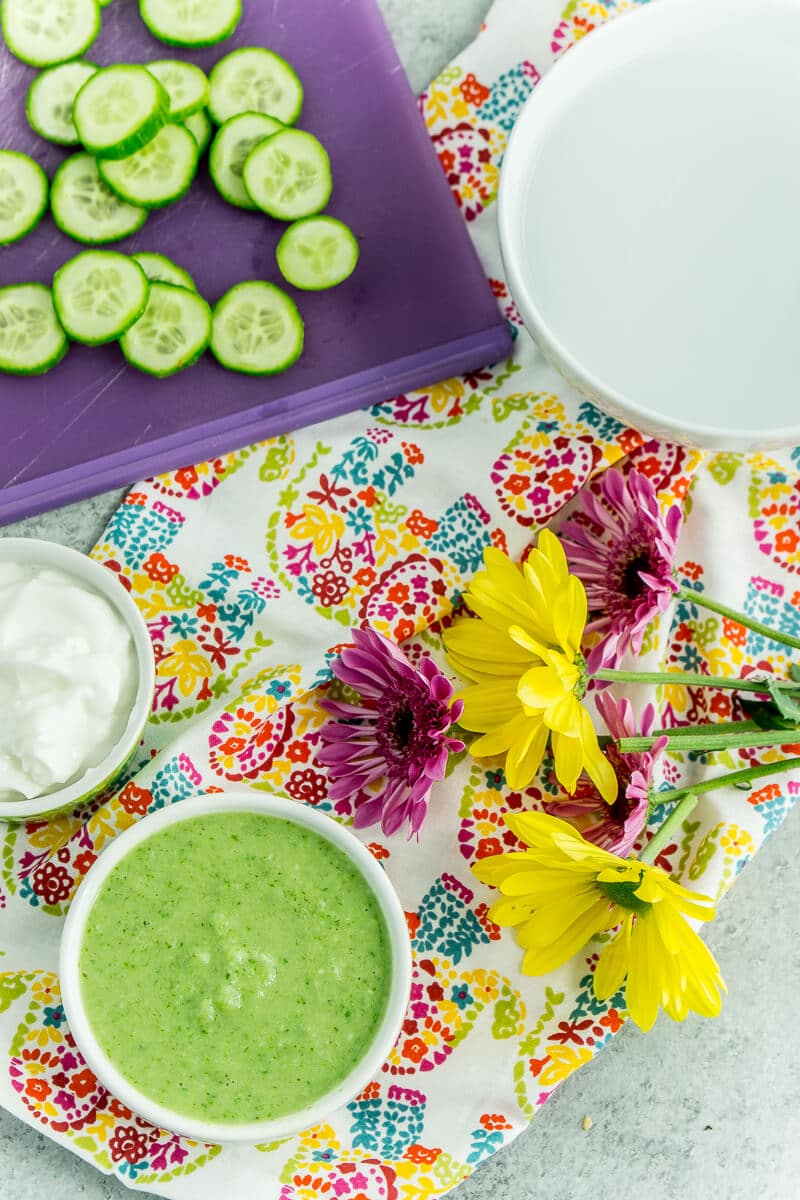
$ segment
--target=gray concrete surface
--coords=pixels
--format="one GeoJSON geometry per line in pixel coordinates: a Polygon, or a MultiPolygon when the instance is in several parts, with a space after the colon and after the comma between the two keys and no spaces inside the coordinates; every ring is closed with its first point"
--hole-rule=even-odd
{"type": "MultiPolygon", "coordinates": [[[[661,1020],[647,1038],[627,1027],[606,1051],[566,1083],[517,1142],[483,1166],[454,1195],[459,1200],[716,1200],[791,1200],[800,1195],[800,1024],[794,1020],[800,986],[800,872],[800,819],[795,814],[739,880],[710,932],[709,941],[720,962],[731,993],[717,1021],[689,1020],[683,1027],[661,1020]],[[593,1122],[587,1133],[581,1124],[588,1114],[593,1122]]],[[[0,1110],[0,1200],[109,1200],[131,1194],[122,1184],[101,1174],[0,1110]]],[[[380,0],[415,88],[420,88],[474,35],[487,8],[487,0],[380,0]]],[[[86,550],[96,540],[121,493],[112,493],[7,528],[1,533],[46,537],[86,550]]],[[[262,1192],[257,1196],[230,1196],[228,1200],[273,1200],[262,1192]]]]}

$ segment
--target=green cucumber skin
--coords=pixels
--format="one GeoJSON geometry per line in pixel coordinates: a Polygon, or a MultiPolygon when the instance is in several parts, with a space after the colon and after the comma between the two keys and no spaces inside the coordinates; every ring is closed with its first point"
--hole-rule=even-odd
{"type": "Polygon", "coordinates": [[[298,290],[306,292],[317,292],[326,291],[339,286],[350,278],[357,268],[360,258],[360,247],[356,238],[349,226],[333,217],[328,217],[324,219],[342,227],[351,240],[355,249],[355,261],[349,274],[343,278],[331,284],[324,283],[317,286],[299,283],[288,274],[282,262],[282,248],[292,229],[307,222],[320,220],[322,214],[315,214],[308,217],[301,218],[291,224],[282,236],[276,248],[276,261],[281,274],[288,284],[298,290]]]}
{"type": "MultiPolygon", "coordinates": [[[[219,78],[218,68],[233,58],[254,49],[268,49],[264,47],[259,47],[247,46],[231,51],[216,63],[209,73],[210,94],[208,108],[211,118],[219,127],[233,116],[243,114],[235,113],[226,118],[220,118],[213,108],[213,93],[215,72],[219,78]]],[[[274,58],[279,59],[288,72],[296,81],[299,93],[297,103],[288,119],[278,118],[288,128],[294,126],[301,114],[305,97],[303,85],[294,67],[281,55],[274,51],[268,51],[274,58]]],[[[261,115],[272,115],[267,112],[261,115]]]]}
{"type": "Polygon", "coordinates": [[[44,182],[43,200],[32,220],[20,233],[5,241],[0,240],[0,248],[6,245],[11,245],[20,241],[30,233],[38,226],[48,209],[50,202],[51,184],[47,175],[38,163],[27,155],[21,152],[8,150],[3,153],[26,160],[35,167],[44,182]]]}
{"type": "MultiPolygon", "coordinates": [[[[294,355],[283,361],[280,365],[268,370],[233,364],[226,360],[214,344],[213,333],[213,323],[218,311],[222,306],[243,284],[237,284],[232,287],[217,301],[212,310],[212,330],[209,348],[212,354],[217,361],[225,370],[253,377],[275,376],[283,373],[296,363],[303,353],[305,342],[305,324],[297,306],[286,292],[282,293],[294,309],[300,329],[299,346],[294,355]]],[[[282,291],[275,285],[269,285],[277,290],[282,291]]]]}
{"type": "Polygon", "coordinates": [[[196,177],[199,154],[198,154],[194,169],[188,180],[181,185],[181,189],[168,197],[145,202],[126,193],[124,188],[112,181],[104,170],[102,160],[98,160],[98,171],[102,180],[118,199],[133,206],[143,208],[148,212],[165,208],[181,199],[189,192],[196,177]]]}
{"type": "MultiPolygon", "coordinates": [[[[81,143],[86,151],[94,155],[100,160],[104,158],[114,160],[128,157],[150,142],[156,134],[169,120],[169,99],[166,91],[158,80],[151,76],[155,83],[159,93],[159,106],[135,134],[112,146],[99,146],[81,138],[81,143]]],[[[80,91],[74,100],[76,108],[80,91]]],[[[80,137],[80,130],[76,121],[76,126],[80,137]]],[[[84,87],[91,83],[91,78],[84,87]]]]}
{"type": "Polygon", "coordinates": [[[209,347],[210,343],[212,323],[212,310],[205,299],[196,292],[179,285],[160,283],[157,286],[173,288],[178,291],[185,292],[202,301],[208,311],[208,332],[205,342],[193,353],[191,357],[172,369],[160,372],[146,366],[141,365],[129,352],[125,344],[125,334],[120,340],[120,347],[127,362],[136,369],[150,377],[159,379],[170,378],[194,365],[199,360],[209,347]]]}
{"type": "Polygon", "coordinates": [[[62,362],[69,350],[71,344],[66,335],[63,345],[57,356],[40,367],[31,369],[23,369],[0,362],[0,375],[4,374],[19,377],[33,378],[44,375],[57,366],[62,362]]]}
{"type": "Polygon", "coordinates": [[[239,0],[232,23],[220,34],[207,39],[191,41],[180,40],[161,33],[148,18],[140,5],[140,17],[152,36],[164,45],[190,49],[214,46],[228,39],[235,31],[241,19],[242,13],[241,0],[239,0]]]}
{"type": "Polygon", "coordinates": [[[95,41],[100,33],[102,19],[100,3],[95,3],[96,15],[94,27],[91,36],[82,49],[69,52],[63,57],[53,59],[39,60],[24,58],[11,49],[7,34],[4,5],[0,4],[0,29],[3,39],[9,51],[19,60],[34,68],[41,69],[61,65],[83,55],[95,41]]]}
{"type": "Polygon", "coordinates": [[[102,236],[91,238],[84,235],[78,236],[62,222],[58,214],[58,189],[60,172],[72,158],[67,158],[56,173],[51,188],[51,215],[55,225],[64,234],[80,244],[90,246],[105,246],[113,244],[138,232],[145,223],[149,214],[148,210],[141,208],[137,222],[124,232],[111,239],[102,236]]]}
{"type": "MultiPolygon", "coordinates": [[[[22,377],[31,377],[44,375],[61,362],[69,350],[70,342],[62,326],[62,332],[64,336],[63,342],[55,357],[38,367],[30,368],[20,368],[12,364],[0,362],[0,373],[22,377]]],[[[9,285],[0,288],[0,300],[5,292],[16,289],[19,285],[9,285]]],[[[28,285],[50,293],[52,302],[52,290],[42,285],[32,284],[28,285]]]]}
{"type": "MultiPolygon", "coordinates": [[[[36,85],[43,76],[39,75],[32,81],[27,91],[25,105],[28,122],[35,133],[48,143],[66,147],[78,147],[81,143],[77,136],[68,140],[55,137],[44,132],[37,125],[32,115],[31,97],[35,93],[36,85]]],[[[87,59],[79,58],[75,62],[96,69],[100,69],[95,63],[87,59]]],[[[63,63],[55,65],[67,65],[63,63]]]]}
{"type": "Polygon", "coordinates": [[[91,339],[83,335],[79,336],[70,326],[70,322],[65,320],[57,296],[57,285],[65,270],[73,260],[69,260],[58,269],[53,278],[53,302],[57,317],[67,336],[74,341],[87,346],[98,346],[112,343],[118,340],[139,318],[145,310],[149,294],[149,281],[143,269],[135,260],[130,259],[138,268],[147,284],[145,288],[141,305],[125,326],[107,337],[91,339]]]}
{"type": "MultiPolygon", "coordinates": [[[[186,107],[172,111],[170,107],[169,115],[170,122],[182,124],[189,117],[207,107],[209,88],[207,77],[206,79],[205,92],[200,99],[193,102],[186,107]]],[[[159,77],[152,72],[151,67],[160,65],[171,60],[153,60],[154,62],[143,64],[157,80],[159,77]]],[[[192,64],[185,63],[184,66],[191,66],[192,64]]],[[[181,60],[172,60],[173,61],[183,61],[181,60]]]]}

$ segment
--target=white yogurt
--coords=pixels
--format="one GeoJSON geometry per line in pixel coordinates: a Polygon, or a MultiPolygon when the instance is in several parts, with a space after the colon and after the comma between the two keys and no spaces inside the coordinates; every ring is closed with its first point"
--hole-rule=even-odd
{"type": "Polygon", "coordinates": [[[138,671],[134,643],[127,624],[107,599],[60,569],[0,561],[0,800],[33,799],[73,782],[102,761],[122,737],[137,695],[138,671]]]}

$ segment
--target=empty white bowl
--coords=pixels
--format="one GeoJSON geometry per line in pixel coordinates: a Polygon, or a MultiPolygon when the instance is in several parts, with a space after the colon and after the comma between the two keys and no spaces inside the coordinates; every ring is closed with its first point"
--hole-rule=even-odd
{"type": "Polygon", "coordinates": [[[502,167],[499,201],[500,236],[509,285],[529,331],[570,383],[607,411],[646,433],[703,447],[746,451],[800,443],[797,348],[800,325],[800,4],[793,0],[660,0],[611,20],[569,50],[537,86],[520,114],[502,167]]]}
{"type": "Polygon", "coordinates": [[[283,796],[236,789],[222,794],[192,797],[145,816],[113,840],[92,865],[73,900],[62,930],[59,970],[62,998],[71,1033],[92,1070],[106,1087],[127,1106],[157,1126],[206,1142],[265,1142],[287,1137],[317,1124],[354,1098],[380,1069],[400,1032],[408,1003],[411,980],[411,948],[404,911],[386,873],[352,832],[321,812],[283,796]],[[108,875],[135,846],[170,826],[198,816],[237,812],[261,813],[299,823],[331,842],[350,859],[372,890],[384,918],[390,944],[392,977],[387,1005],[370,1047],[349,1073],[337,1086],[306,1108],[273,1119],[239,1124],[207,1121],[172,1110],[144,1094],[118,1070],[94,1034],[81,996],[79,964],[81,946],[91,907],[108,875]]]}
{"type": "Polygon", "coordinates": [[[0,538],[0,561],[59,570],[105,598],[113,607],[128,627],[133,642],[138,670],[137,690],[125,726],[117,742],[103,758],[78,778],[62,787],[35,798],[0,802],[0,820],[21,821],[35,819],[75,807],[87,801],[109,786],[119,776],[138,745],[150,714],[155,686],[155,666],[152,646],[144,618],[129,594],[110,570],[82,553],[59,544],[32,538],[0,538]]]}

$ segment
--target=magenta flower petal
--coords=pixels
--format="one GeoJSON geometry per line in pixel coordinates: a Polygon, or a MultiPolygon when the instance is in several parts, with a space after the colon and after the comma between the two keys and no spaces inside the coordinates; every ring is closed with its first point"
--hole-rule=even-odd
{"type": "MultiPolygon", "coordinates": [[[[612,853],[626,858],[630,854],[646,823],[653,789],[653,773],[656,762],[666,746],[668,738],[658,738],[650,751],[639,753],[620,753],[613,744],[606,747],[606,755],[617,776],[619,785],[617,798],[611,806],[607,804],[593,783],[585,775],[580,778],[575,794],[567,799],[546,803],[547,812],[569,821],[578,828],[585,839],[612,853]]],[[[651,704],[646,707],[638,727],[630,702],[626,697],[616,701],[608,692],[599,692],[595,697],[598,708],[613,738],[648,736],[655,723],[655,710],[651,704]]]]}
{"type": "Polygon", "coordinates": [[[329,795],[333,802],[356,796],[354,823],[358,829],[380,822],[383,833],[388,837],[407,824],[410,836],[419,833],[425,818],[432,784],[444,778],[449,754],[463,751],[463,743],[448,734],[463,709],[463,701],[453,701],[453,686],[428,655],[423,658],[417,670],[394,644],[372,629],[353,629],[353,645],[344,649],[333,665],[334,676],[357,692],[362,703],[326,699],[321,702],[330,719],[322,726],[318,761],[327,768],[331,781],[329,795]]]}
{"type": "Polygon", "coordinates": [[[681,507],[675,503],[662,515],[654,487],[648,477],[632,469],[626,476],[614,468],[604,472],[594,484],[579,494],[579,508],[564,524],[560,534],[570,569],[584,583],[591,618],[586,629],[600,634],[600,640],[587,656],[588,669],[617,666],[627,650],[639,654],[646,628],[657,615],[666,610],[679,587],[672,572],[682,519],[681,507]]]}

